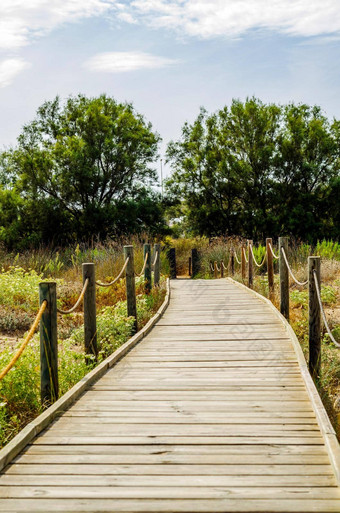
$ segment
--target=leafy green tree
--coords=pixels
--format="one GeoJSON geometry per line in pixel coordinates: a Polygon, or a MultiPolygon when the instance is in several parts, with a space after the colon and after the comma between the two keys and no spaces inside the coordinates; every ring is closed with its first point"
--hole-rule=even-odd
{"type": "MultiPolygon", "coordinates": [[[[137,214],[139,200],[144,201],[146,197],[156,203],[159,199],[151,189],[157,182],[156,172],[152,167],[152,162],[156,159],[159,137],[141,115],[136,113],[132,105],[119,103],[112,98],[103,95],[97,98],[90,98],[80,95],[76,97],[71,97],[63,104],[57,96],[53,101],[46,102],[38,109],[36,118],[24,127],[16,148],[2,154],[1,161],[1,181],[7,188],[11,187],[20,193],[22,199],[43,204],[46,213],[61,212],[68,220],[68,229],[62,222],[60,226],[50,226],[50,238],[56,237],[56,229],[60,228],[59,238],[66,240],[68,236],[85,239],[95,235],[102,237],[113,234],[118,225],[123,232],[130,232],[129,222],[125,223],[115,217],[118,213],[117,205],[129,204],[132,209],[136,208],[135,225],[141,211],[137,214]]],[[[156,223],[165,226],[161,216],[156,219],[156,223]]],[[[129,219],[134,216],[130,211],[129,219]]],[[[140,224],[146,226],[141,219],[140,224]]]]}
{"type": "Polygon", "coordinates": [[[316,106],[312,107],[304,104],[298,105],[290,104],[284,107],[282,125],[278,142],[280,151],[278,157],[275,176],[275,209],[279,227],[303,239],[310,238],[311,240],[325,236],[324,230],[331,219],[327,213],[330,194],[335,178],[339,177],[340,159],[340,123],[335,120],[331,123],[323,114],[320,108],[316,106]]]}
{"type": "Polygon", "coordinates": [[[266,106],[256,99],[251,99],[243,103],[234,99],[230,109],[226,107],[210,117],[203,109],[193,125],[184,124],[180,141],[169,143],[167,157],[173,167],[173,175],[167,183],[170,199],[176,197],[181,206],[182,212],[188,219],[188,224],[192,223],[195,232],[210,235],[216,235],[224,233],[243,233],[246,225],[247,236],[254,236],[257,229],[263,229],[268,217],[268,199],[271,188],[271,177],[277,149],[276,140],[280,114],[280,108],[273,105],[266,106]]]}
{"type": "Polygon", "coordinates": [[[318,107],[290,104],[286,106],[267,105],[254,97],[243,102],[234,99],[231,105],[210,116],[203,108],[194,123],[184,125],[181,138],[168,146],[167,157],[172,167],[173,173],[167,183],[168,199],[174,216],[184,220],[182,225],[194,233],[208,235],[237,234],[256,239],[262,239],[268,235],[278,235],[284,233],[314,241],[329,229],[338,236],[340,231],[335,222],[337,207],[332,208],[333,215],[328,213],[330,205],[334,203],[334,194],[338,189],[339,167],[340,133],[338,121],[329,122],[318,107]]]}

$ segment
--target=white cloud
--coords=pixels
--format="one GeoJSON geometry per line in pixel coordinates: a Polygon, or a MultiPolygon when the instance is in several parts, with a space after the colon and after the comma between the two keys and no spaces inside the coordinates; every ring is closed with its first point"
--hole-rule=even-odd
{"type": "Polygon", "coordinates": [[[90,70],[96,72],[108,72],[115,73],[128,72],[143,69],[153,69],[166,67],[178,63],[180,61],[141,52],[107,52],[98,54],[89,59],[84,65],[86,67],[90,70]]]}
{"type": "Polygon", "coordinates": [[[153,26],[174,29],[188,35],[204,38],[210,38],[218,36],[237,37],[253,29],[268,29],[291,35],[304,36],[316,36],[340,32],[340,15],[339,0],[199,0],[131,0],[129,4],[131,13],[153,26]]]}
{"type": "Polygon", "coordinates": [[[63,24],[76,22],[86,18],[109,16],[126,23],[140,23],[159,28],[171,29],[190,36],[208,38],[219,36],[228,37],[237,37],[253,29],[268,29],[291,35],[306,36],[322,36],[340,33],[340,15],[339,0],[133,0],[0,0],[0,49],[12,50],[20,48],[30,43],[33,38],[44,35],[63,24]]]}
{"type": "Polygon", "coordinates": [[[116,0],[0,0],[0,48],[5,49],[15,49],[29,44],[32,38],[43,35],[64,23],[75,22],[81,19],[104,15],[113,9],[115,11],[116,0]]]}
{"type": "Polygon", "coordinates": [[[21,72],[27,68],[31,65],[25,61],[21,59],[6,59],[0,63],[0,87],[5,87],[11,84],[14,78],[21,72]]]}

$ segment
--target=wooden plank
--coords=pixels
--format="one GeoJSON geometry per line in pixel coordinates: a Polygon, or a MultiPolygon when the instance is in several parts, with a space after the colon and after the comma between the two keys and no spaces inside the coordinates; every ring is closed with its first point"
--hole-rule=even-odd
{"type": "Polygon", "coordinates": [[[99,418],[100,422],[121,423],[181,423],[211,423],[236,424],[240,423],[247,424],[270,424],[274,423],[295,424],[318,424],[314,414],[305,414],[300,412],[276,415],[272,413],[263,414],[247,412],[240,413],[230,412],[226,413],[216,412],[212,413],[202,412],[197,413],[189,412],[182,413],[175,412],[171,413],[159,412],[158,411],[150,412],[146,415],[145,412],[135,411],[118,412],[112,411],[93,411],[89,418],[89,409],[81,411],[68,411],[63,414],[63,419],[72,418],[72,422],[84,422],[84,417],[88,417],[88,422],[92,423],[99,418]]]}
{"type": "Polygon", "coordinates": [[[129,487],[133,486],[146,487],[157,487],[162,486],[179,488],[188,486],[193,487],[215,487],[219,486],[228,487],[237,486],[247,488],[288,486],[305,487],[310,490],[316,487],[336,487],[336,482],[334,476],[330,475],[323,475],[319,476],[309,475],[257,475],[255,481],[255,476],[240,475],[216,475],[212,476],[208,475],[190,475],[185,476],[169,475],[165,476],[161,475],[129,475],[128,480],[124,474],[120,476],[112,475],[70,475],[56,474],[46,475],[42,474],[26,475],[12,475],[7,473],[0,477],[0,486],[41,486],[87,486],[91,487],[104,486],[112,486],[129,487]]]}
{"type": "Polygon", "coordinates": [[[103,444],[81,445],[39,445],[35,443],[27,447],[23,454],[90,454],[135,455],[165,456],[178,455],[212,455],[216,454],[221,455],[288,455],[301,456],[308,455],[327,456],[327,451],[323,445],[288,445],[272,444],[268,445],[264,444],[244,445],[221,445],[217,444],[211,445],[196,445],[192,444],[188,445],[108,445],[103,444]]]}
{"type": "Polygon", "coordinates": [[[93,486],[51,486],[31,486],[21,487],[15,486],[9,487],[6,491],[0,487],[0,498],[6,497],[6,494],[13,498],[35,498],[41,494],[44,498],[65,499],[172,499],[176,500],[181,499],[241,499],[245,500],[254,499],[297,499],[319,500],[326,499],[340,499],[340,489],[333,487],[316,487],[312,488],[300,487],[289,488],[277,487],[273,487],[269,489],[265,487],[254,487],[250,488],[240,487],[236,487],[225,489],[225,487],[186,487],[188,486],[174,487],[167,486],[161,487],[132,487],[124,486],[120,487],[114,486],[98,486],[94,488],[93,486]]]}
{"type": "Polygon", "coordinates": [[[129,464],[124,465],[92,464],[55,464],[51,463],[45,464],[14,464],[9,465],[6,473],[12,475],[16,474],[25,475],[39,474],[86,475],[171,475],[179,476],[202,475],[246,475],[250,476],[263,475],[286,475],[290,476],[295,475],[315,475],[319,476],[324,475],[333,475],[332,469],[330,465],[321,465],[317,464],[313,465],[278,465],[274,464],[254,465],[250,464],[212,465],[203,465],[168,464],[164,465],[160,464],[136,465],[129,464]]]}
{"type": "Polygon", "coordinates": [[[106,445],[125,445],[129,444],[134,445],[143,445],[147,444],[154,445],[161,445],[165,444],[174,445],[186,445],[190,444],[203,445],[217,445],[221,444],[228,445],[252,445],[256,444],[261,445],[275,444],[282,445],[324,445],[324,441],[321,434],[317,433],[314,437],[294,436],[288,436],[287,433],[284,437],[275,435],[241,436],[236,435],[232,436],[160,436],[162,435],[142,436],[138,435],[122,436],[113,435],[109,436],[98,436],[98,434],[89,436],[75,435],[62,435],[46,436],[46,434],[39,436],[35,439],[35,443],[46,445],[56,444],[87,445],[91,444],[106,445]]]}
{"type": "Polygon", "coordinates": [[[105,422],[101,419],[92,419],[94,420],[86,425],[82,418],[78,423],[76,418],[72,419],[62,417],[49,428],[45,435],[47,437],[53,436],[56,432],[59,434],[83,434],[100,431],[103,436],[113,434],[118,435],[135,435],[163,436],[167,435],[174,436],[188,436],[191,434],[194,436],[218,436],[225,435],[232,436],[236,431],[239,436],[247,434],[251,434],[263,436],[267,434],[287,434],[287,436],[296,436],[301,433],[304,437],[313,436],[320,431],[317,424],[268,424],[264,425],[260,424],[229,424],[219,423],[203,424],[191,423],[189,419],[186,424],[171,423],[163,424],[144,424],[126,423],[123,425],[115,423],[105,422]]]}
{"type": "MultiPolygon", "coordinates": [[[[223,399],[217,401],[214,393],[214,397],[206,399],[195,399],[195,396],[186,400],[180,396],[173,400],[165,399],[163,401],[158,399],[144,400],[136,398],[133,402],[127,398],[116,399],[105,397],[99,398],[85,396],[81,399],[73,406],[72,411],[86,407],[90,408],[94,411],[100,410],[103,411],[123,411],[127,410],[134,411],[170,411],[215,411],[217,410],[223,412],[235,411],[235,401],[223,399]]],[[[237,401],[237,411],[266,411],[278,412],[313,411],[309,402],[305,401],[292,401],[281,403],[274,399],[258,399],[256,400],[237,401]]]]}
{"type": "Polygon", "coordinates": [[[161,464],[190,465],[226,465],[239,465],[243,464],[252,465],[288,465],[292,466],[297,465],[329,465],[329,459],[327,454],[320,456],[315,455],[287,454],[280,455],[262,454],[253,455],[245,454],[189,454],[177,454],[173,455],[161,454],[144,454],[138,455],[134,454],[124,455],[92,454],[88,455],[60,454],[42,454],[34,455],[26,453],[16,458],[13,463],[20,464],[93,464],[100,465],[104,464],[115,465],[157,465],[161,464]]]}
{"type": "MultiPolygon", "coordinates": [[[[338,499],[322,499],[318,500],[310,499],[272,499],[251,499],[247,500],[239,499],[190,499],[186,500],[166,499],[162,500],[134,499],[115,499],[114,513],[133,513],[137,512],[148,513],[160,512],[169,513],[188,513],[194,511],[198,513],[224,512],[245,513],[262,511],[268,513],[285,513],[289,512],[302,513],[310,512],[339,513],[339,503],[338,499]]],[[[85,512],[112,512],[112,499],[96,499],[92,500],[70,499],[58,500],[41,498],[25,499],[14,499],[0,500],[0,508],[3,513],[11,511],[32,511],[36,512],[47,511],[61,511],[65,513],[78,511],[85,512]]]]}
{"type": "Polygon", "coordinates": [[[253,393],[246,391],[237,392],[227,395],[224,390],[213,389],[209,392],[206,387],[202,390],[197,387],[191,390],[187,387],[163,387],[159,386],[152,390],[148,390],[146,386],[141,386],[135,385],[135,389],[126,387],[125,391],[122,386],[117,387],[117,391],[95,391],[91,389],[87,392],[87,400],[101,401],[102,400],[132,400],[137,399],[164,401],[168,400],[195,401],[199,401],[220,400],[226,402],[241,402],[248,399],[250,404],[256,400],[260,402],[267,400],[275,401],[280,398],[284,398],[287,401],[291,400],[295,402],[308,402],[307,398],[305,394],[284,392],[279,393],[273,392],[259,392],[255,390],[253,393]]]}

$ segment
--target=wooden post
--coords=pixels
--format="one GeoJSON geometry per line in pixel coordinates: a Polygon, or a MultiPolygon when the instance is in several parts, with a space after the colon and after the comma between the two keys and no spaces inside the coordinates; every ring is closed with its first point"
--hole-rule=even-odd
{"type": "Polygon", "coordinates": [[[279,262],[280,284],[280,310],[281,314],[285,316],[288,321],[289,319],[289,272],[283,256],[281,248],[283,248],[286,256],[288,260],[288,253],[289,237],[279,237],[279,262]]]}
{"type": "Polygon", "coordinates": [[[217,262],[218,261],[214,261],[214,278],[217,279],[218,277],[217,262]]]}
{"type": "Polygon", "coordinates": [[[176,279],[177,275],[176,260],[176,252],[175,248],[170,248],[167,253],[170,267],[170,279],[176,279]]]}
{"type": "Polygon", "coordinates": [[[192,274],[192,257],[189,257],[189,266],[188,264],[189,269],[188,273],[191,278],[192,274]]]}
{"type": "Polygon", "coordinates": [[[253,288],[253,266],[252,247],[253,242],[252,240],[248,240],[248,286],[249,288],[253,288]]]}
{"type": "Polygon", "coordinates": [[[224,277],[224,273],[223,260],[221,260],[220,263],[220,275],[222,279],[224,277]]]}
{"type": "Polygon", "coordinates": [[[235,262],[234,249],[235,248],[231,247],[230,252],[230,263],[229,267],[231,276],[233,276],[235,271],[235,262]]]}
{"type": "Polygon", "coordinates": [[[309,279],[309,370],[314,380],[320,376],[321,366],[321,316],[320,307],[317,295],[314,277],[314,270],[316,273],[317,280],[320,292],[321,290],[320,267],[320,257],[310,256],[312,257],[308,257],[309,279]]]}
{"type": "Polygon", "coordinates": [[[195,248],[194,247],[191,251],[192,272],[192,277],[194,277],[198,274],[200,270],[200,266],[199,255],[198,250],[195,248]]]}
{"type": "Polygon", "coordinates": [[[245,247],[243,243],[242,242],[241,249],[241,272],[242,280],[245,281],[246,279],[246,266],[245,251],[245,247]]]}
{"type": "Polygon", "coordinates": [[[272,238],[266,238],[266,243],[267,265],[268,286],[269,292],[269,299],[272,300],[274,299],[274,273],[273,256],[271,251],[270,246],[272,246],[272,238]]]}
{"type": "Polygon", "coordinates": [[[146,264],[144,272],[145,287],[145,291],[148,295],[150,293],[152,286],[152,277],[151,256],[151,245],[147,243],[143,245],[143,253],[144,261],[146,257],[146,255],[148,255],[147,257],[146,264]]]}
{"type": "Polygon", "coordinates": [[[155,286],[159,286],[160,280],[160,256],[161,248],[160,244],[156,243],[155,245],[154,243],[154,257],[156,259],[154,265],[154,284],[155,286]],[[156,255],[158,255],[157,258],[156,258],[156,255]]]}
{"type": "Polygon", "coordinates": [[[57,307],[56,286],[56,282],[45,282],[39,284],[39,296],[40,306],[46,299],[47,305],[40,322],[40,368],[41,390],[41,402],[43,407],[47,407],[57,400],[59,392],[58,377],[58,351],[57,328],[57,307]]]}
{"type": "Polygon", "coordinates": [[[85,353],[89,355],[93,355],[97,356],[97,339],[96,316],[96,294],[95,271],[95,263],[83,263],[82,265],[83,285],[86,279],[90,279],[84,296],[84,337],[85,353]]]}
{"type": "Polygon", "coordinates": [[[129,256],[129,260],[126,269],[126,286],[127,308],[127,315],[134,317],[135,321],[134,320],[133,333],[134,333],[138,330],[137,313],[136,301],[135,282],[134,257],[133,245],[125,245],[124,248],[124,262],[129,256]]]}

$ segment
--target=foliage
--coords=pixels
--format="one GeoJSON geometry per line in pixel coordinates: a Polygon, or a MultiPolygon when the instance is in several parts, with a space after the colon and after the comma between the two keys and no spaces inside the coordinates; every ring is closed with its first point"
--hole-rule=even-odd
{"type": "Polygon", "coordinates": [[[45,103],[39,108],[35,119],[26,125],[18,139],[18,146],[0,155],[0,209],[5,215],[1,217],[0,238],[7,246],[20,246],[19,237],[24,244],[37,245],[42,242],[63,243],[74,240],[88,240],[95,235],[101,238],[114,234],[147,231],[158,232],[164,230],[163,215],[158,196],[150,186],[157,184],[157,174],[151,166],[157,155],[159,136],[152,131],[152,126],[129,104],[122,104],[105,95],[94,99],[80,95],[66,99],[64,105],[58,97],[45,103]]]}
{"type": "Polygon", "coordinates": [[[0,305],[12,307],[26,311],[31,311],[39,306],[38,291],[39,283],[43,281],[43,276],[34,270],[26,270],[17,266],[12,266],[6,271],[2,270],[0,274],[0,305]]]}
{"type": "Polygon", "coordinates": [[[321,240],[323,241],[318,241],[315,249],[315,253],[320,256],[331,260],[339,260],[340,262],[340,244],[337,242],[330,240],[321,240]]]}
{"type": "Polygon", "coordinates": [[[182,227],[188,234],[211,235],[237,234],[256,240],[262,239],[269,234],[285,233],[314,242],[326,233],[336,238],[340,236],[339,225],[340,208],[335,196],[340,190],[340,121],[329,122],[318,107],[291,104],[284,106],[265,104],[254,97],[243,102],[233,99],[230,108],[226,107],[210,115],[202,108],[194,124],[184,123],[180,140],[170,142],[166,155],[173,171],[166,183],[168,211],[173,218],[182,220],[182,227]]]}

